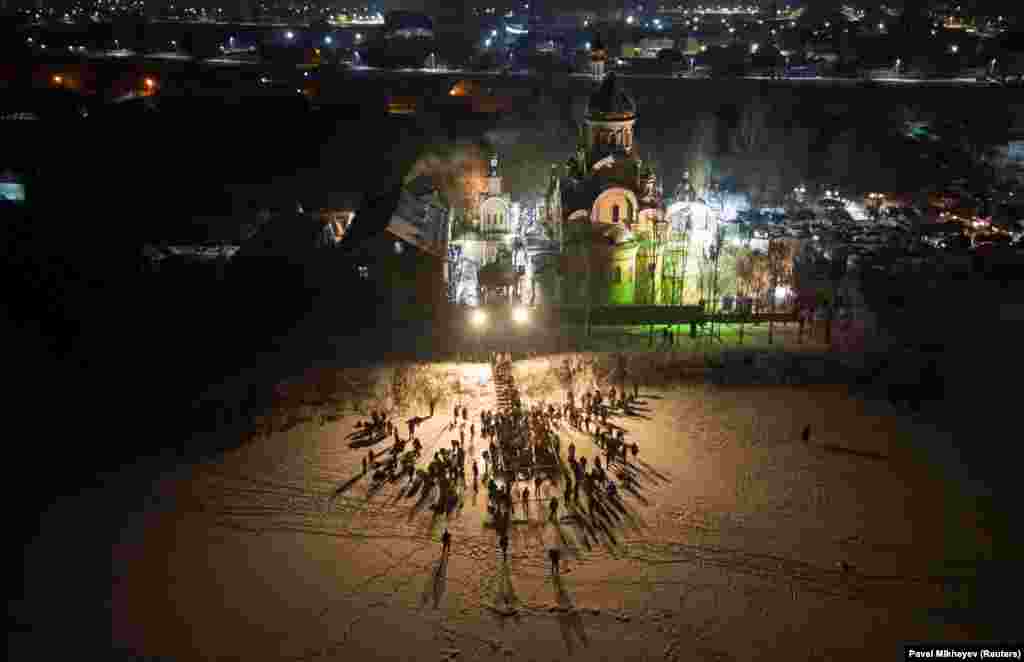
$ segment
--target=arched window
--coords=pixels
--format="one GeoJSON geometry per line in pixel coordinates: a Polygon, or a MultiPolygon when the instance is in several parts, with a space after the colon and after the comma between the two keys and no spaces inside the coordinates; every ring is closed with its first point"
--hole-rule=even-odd
{"type": "Polygon", "coordinates": [[[620,220],[620,208],[618,204],[614,204],[612,208],[612,222],[617,224],[620,220]]]}

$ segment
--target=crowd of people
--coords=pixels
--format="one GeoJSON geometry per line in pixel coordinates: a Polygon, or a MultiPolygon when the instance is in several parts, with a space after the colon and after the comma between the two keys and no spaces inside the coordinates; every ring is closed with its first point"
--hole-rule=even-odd
{"type": "MultiPolygon", "coordinates": [[[[498,395],[498,412],[481,411],[481,430],[488,447],[483,453],[489,501],[488,509],[495,522],[503,555],[507,553],[507,532],[517,501],[521,502],[524,516],[528,518],[531,501],[540,502],[551,520],[558,520],[560,506],[568,514],[582,516],[581,490],[591,519],[597,513],[609,519],[617,519],[613,509],[621,509],[620,489],[636,490],[634,474],[628,470],[630,453],[636,462],[640,445],[626,442],[625,431],[608,420],[617,413],[631,414],[639,396],[638,385],[630,393],[611,387],[606,393],[598,389],[585,392],[578,402],[570,388],[562,405],[542,402],[523,404],[511,373],[512,361],[508,354],[494,354],[492,364],[498,395]],[[606,457],[603,463],[600,456],[594,457],[588,471],[588,458],[577,454],[574,442],[567,446],[567,463],[562,460],[561,432],[569,427],[591,436],[606,457]]],[[[582,364],[569,362],[563,368],[573,371],[582,370],[582,364]]]]}
{"type": "MultiPolygon", "coordinates": [[[[422,419],[414,418],[407,420],[408,438],[401,438],[398,426],[385,413],[373,412],[369,421],[357,423],[364,433],[379,438],[394,437],[390,447],[376,454],[371,449],[363,462],[364,474],[372,470],[373,482],[408,480],[405,496],[436,494],[435,513],[450,513],[461,506],[463,489],[468,486],[467,470],[471,470],[473,491],[486,487],[489,513],[498,535],[503,558],[508,554],[508,529],[519,503],[526,520],[530,517],[531,503],[537,502],[550,520],[558,522],[560,512],[580,518],[617,520],[622,509],[621,490],[636,490],[634,471],[630,471],[630,454],[635,462],[639,452],[639,444],[627,442],[625,430],[613,423],[616,414],[631,415],[637,405],[640,390],[635,383],[629,393],[624,386],[587,390],[577,399],[572,388],[566,390],[564,403],[524,402],[515,384],[510,353],[493,353],[490,358],[498,398],[496,410],[480,410],[478,423],[470,420],[468,406],[455,404],[451,420],[443,430],[452,436],[450,444],[436,450],[425,468],[417,468],[424,448],[415,431],[422,419]],[[569,443],[563,461],[561,436],[569,430],[591,437],[602,453],[590,459],[578,453],[575,443],[569,443]],[[478,434],[481,447],[482,471],[477,459],[478,434]]],[[[574,377],[586,367],[578,359],[566,361],[562,368],[574,377]]]]}

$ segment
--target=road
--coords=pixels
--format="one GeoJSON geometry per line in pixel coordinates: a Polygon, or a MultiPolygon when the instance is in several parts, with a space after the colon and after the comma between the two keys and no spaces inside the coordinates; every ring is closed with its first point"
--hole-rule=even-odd
{"type": "MultiPolygon", "coordinates": [[[[544,78],[543,74],[527,72],[478,71],[455,69],[387,69],[362,65],[351,66],[350,71],[371,75],[377,74],[387,76],[398,74],[405,76],[459,76],[471,78],[483,78],[508,77],[518,79],[544,78]]],[[[872,78],[869,83],[884,86],[902,86],[913,85],[947,87],[976,86],[991,86],[990,82],[980,81],[973,77],[964,77],[924,79],[901,77],[872,78]]],[[[815,85],[834,85],[853,86],[864,85],[867,81],[857,78],[823,76],[775,79],[768,76],[738,76],[734,80],[761,81],[782,85],[802,86],[815,85]]],[[[192,61],[194,57],[178,52],[166,52],[138,55],[122,49],[117,51],[91,52],[86,55],[91,59],[121,59],[132,57],[155,61],[192,61]]],[[[636,73],[619,69],[615,74],[625,79],[634,79],[690,81],[707,80],[706,78],[673,74],[649,73],[636,73]]],[[[248,58],[224,56],[200,60],[208,65],[229,67],[246,66],[261,67],[271,64],[248,58]]],[[[587,73],[569,73],[569,78],[585,80],[594,77],[587,73]]]]}

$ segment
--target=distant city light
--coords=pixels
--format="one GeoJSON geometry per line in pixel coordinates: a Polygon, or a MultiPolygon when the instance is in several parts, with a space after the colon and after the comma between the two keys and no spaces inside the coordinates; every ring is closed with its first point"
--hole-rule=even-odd
{"type": "Polygon", "coordinates": [[[957,54],[960,47],[956,44],[952,44],[950,48],[953,54],[957,54]]]}
{"type": "Polygon", "coordinates": [[[629,16],[628,18],[627,16],[627,24],[631,24],[634,22],[634,18],[633,16],[629,16]]]}
{"type": "Polygon", "coordinates": [[[591,48],[591,44],[590,42],[586,42],[585,47],[588,50],[592,49],[591,48]]]}
{"type": "Polygon", "coordinates": [[[333,41],[331,36],[325,36],[324,41],[324,43],[330,45],[332,42],[333,41]]]}
{"type": "Polygon", "coordinates": [[[285,33],[286,39],[291,40],[294,38],[294,33],[290,31],[289,31],[285,33]]]}

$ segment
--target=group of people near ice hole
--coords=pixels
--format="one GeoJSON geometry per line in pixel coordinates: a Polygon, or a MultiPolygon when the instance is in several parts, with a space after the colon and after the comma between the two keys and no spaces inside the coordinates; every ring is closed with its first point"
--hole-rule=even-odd
{"type": "MultiPolygon", "coordinates": [[[[562,406],[540,402],[525,407],[514,385],[511,354],[493,353],[490,360],[498,392],[498,411],[481,410],[478,428],[469,419],[468,407],[456,404],[446,431],[459,433],[459,439],[451,439],[450,448],[437,449],[425,469],[416,469],[424,448],[415,431],[422,419],[408,419],[408,439],[399,437],[399,426],[384,412],[372,412],[370,421],[356,423],[374,436],[394,436],[391,447],[376,454],[371,448],[363,461],[363,474],[372,470],[375,484],[408,477],[407,496],[422,490],[428,494],[438,487],[438,498],[432,509],[438,513],[449,513],[462,504],[458,486],[467,484],[466,469],[471,466],[474,490],[485,484],[488,496],[488,510],[497,528],[503,560],[507,560],[508,530],[517,500],[521,502],[524,516],[528,519],[531,496],[537,501],[547,500],[548,519],[557,523],[560,503],[557,493],[541,496],[546,483],[563,484],[561,508],[581,517],[581,489],[586,497],[588,515],[593,519],[596,512],[609,519],[618,517],[608,505],[621,505],[619,489],[635,489],[631,473],[625,469],[631,453],[635,459],[640,451],[637,443],[626,443],[625,432],[608,423],[609,416],[618,410],[628,415],[640,394],[638,383],[629,394],[623,387],[586,391],[578,401],[570,388],[562,406]],[[560,459],[561,441],[557,430],[564,424],[592,436],[596,445],[604,451],[605,459],[577,456],[575,443],[567,447],[568,473],[560,459]],[[482,476],[476,459],[472,459],[478,430],[481,443],[487,445],[481,454],[484,466],[482,476]],[[618,485],[609,475],[614,463],[621,463],[618,485]],[[465,449],[468,428],[469,452],[465,449]]],[[[560,553],[557,547],[548,551],[553,573],[558,574],[560,553]]],[[[446,550],[451,546],[451,534],[446,529],[443,543],[446,550]]],[[[582,369],[581,364],[563,366],[572,373],[582,369]]]]}
{"type": "MultiPolygon", "coordinates": [[[[524,517],[528,518],[532,481],[534,499],[543,503],[542,490],[548,481],[553,486],[561,480],[563,509],[579,515],[581,487],[585,494],[590,518],[594,518],[596,511],[609,518],[617,517],[607,505],[615,504],[621,507],[618,484],[608,475],[614,463],[628,464],[628,455],[638,456],[639,444],[627,444],[624,431],[609,424],[608,418],[616,409],[628,414],[639,396],[639,385],[635,383],[632,393],[611,387],[606,394],[599,389],[584,393],[578,405],[570,389],[562,407],[542,402],[524,406],[515,387],[511,372],[511,356],[501,353],[492,355],[492,368],[499,393],[499,412],[481,411],[481,432],[489,447],[482,454],[485,465],[484,476],[489,498],[488,508],[498,531],[503,560],[507,560],[508,530],[517,500],[521,500],[524,517]],[[558,432],[562,422],[590,435],[592,422],[595,443],[604,450],[606,458],[603,466],[600,456],[594,458],[589,472],[587,458],[576,454],[575,444],[570,443],[567,449],[571,474],[564,472],[560,458],[561,442],[558,432]],[[503,477],[503,486],[495,478],[499,476],[503,477]],[[524,485],[520,491],[517,486],[521,481],[524,485]]],[[[556,492],[547,501],[548,519],[557,522],[560,502],[556,492]]],[[[632,474],[624,469],[616,473],[623,488],[634,489],[632,474]]],[[[554,546],[549,552],[553,574],[559,573],[560,550],[554,546]]],[[[582,368],[566,364],[569,371],[582,368]]],[[[477,470],[474,461],[474,487],[476,483],[477,470]]]]}

